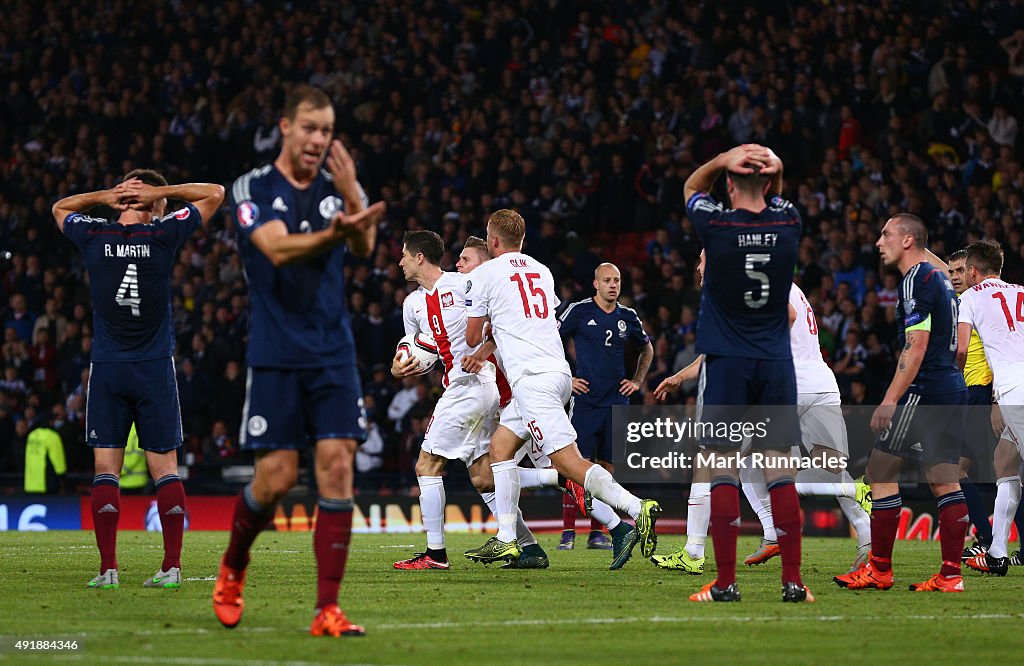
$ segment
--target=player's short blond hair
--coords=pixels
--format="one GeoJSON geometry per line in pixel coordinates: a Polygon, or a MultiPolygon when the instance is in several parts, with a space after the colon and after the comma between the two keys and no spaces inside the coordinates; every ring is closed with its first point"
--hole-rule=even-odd
{"type": "Polygon", "coordinates": [[[487,225],[489,229],[499,240],[504,247],[520,247],[525,236],[525,221],[519,213],[510,209],[500,209],[489,216],[487,225]]]}

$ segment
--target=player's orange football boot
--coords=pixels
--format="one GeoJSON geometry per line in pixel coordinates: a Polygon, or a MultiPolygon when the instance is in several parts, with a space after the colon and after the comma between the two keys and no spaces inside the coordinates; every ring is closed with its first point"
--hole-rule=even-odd
{"type": "Polygon", "coordinates": [[[909,590],[917,592],[946,592],[951,593],[964,592],[963,577],[958,575],[949,577],[939,574],[935,574],[926,581],[919,583],[910,585],[909,590]]]}
{"type": "Polygon", "coordinates": [[[331,604],[320,610],[310,627],[310,635],[315,636],[330,636],[334,637],[349,636],[365,636],[365,629],[348,621],[343,611],[335,604],[331,604]]]}
{"type": "Polygon", "coordinates": [[[215,584],[213,595],[213,606],[218,619],[226,628],[234,628],[240,621],[244,608],[244,602],[242,595],[246,573],[244,569],[240,570],[227,566],[222,560],[217,580],[215,584]]]}
{"type": "Polygon", "coordinates": [[[748,566],[753,566],[762,564],[775,557],[780,555],[781,551],[780,547],[777,542],[763,539],[758,548],[754,553],[747,556],[744,560],[744,564],[748,566]]]}
{"type": "Polygon", "coordinates": [[[886,590],[891,588],[894,583],[892,570],[885,572],[879,572],[869,563],[865,566],[849,573],[834,577],[834,582],[841,587],[849,589],[873,589],[886,590]]]}
{"type": "Polygon", "coordinates": [[[717,588],[717,579],[706,584],[696,593],[690,595],[689,600],[695,602],[737,602],[741,600],[741,595],[735,582],[723,589],[717,588]]]}

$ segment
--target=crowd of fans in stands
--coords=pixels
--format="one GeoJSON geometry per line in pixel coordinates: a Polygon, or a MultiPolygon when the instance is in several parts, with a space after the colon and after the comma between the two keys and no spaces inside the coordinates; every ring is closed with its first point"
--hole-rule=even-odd
{"type": "MultiPolygon", "coordinates": [[[[0,37],[0,473],[18,473],[26,434],[47,423],[61,432],[72,471],[92,468],[82,430],[92,330],[87,278],[78,252],[60,236],[49,213],[53,201],[70,193],[107,188],[135,166],[159,169],[172,182],[199,180],[225,183],[277,155],[277,118],[287,86],[304,81],[325,88],[336,102],[337,130],[353,154],[371,200],[384,199],[390,206],[374,257],[346,269],[350,308],[361,361],[371,435],[358,456],[360,468],[399,488],[408,478],[439,384],[437,376],[394,381],[386,370],[402,328],[401,303],[408,289],[397,266],[404,230],[424,227],[441,233],[450,251],[443,264],[450,269],[467,234],[480,234],[488,212],[515,206],[528,221],[527,252],[552,266],[566,302],[590,295],[593,268],[632,239],[641,249],[623,265],[623,301],[639,308],[657,353],[642,400],[661,379],[693,359],[699,291],[694,268],[700,245],[684,215],[683,184],[694,168],[724,148],[750,141],[772,146],[786,163],[786,196],[797,204],[806,224],[797,277],[818,313],[822,351],[838,373],[846,401],[865,404],[878,398],[892,374],[897,275],[880,267],[874,245],[880,225],[896,210],[918,213],[930,226],[932,248],[942,256],[979,237],[1000,240],[1006,251],[1006,279],[1024,281],[1024,179],[1019,156],[1024,77],[1024,13],[1018,0],[853,3],[811,2],[697,4],[659,0],[478,3],[437,0],[322,1],[289,5],[264,1],[107,3],[89,8],[55,0],[28,3],[0,0],[6,26],[0,37]]],[[[236,447],[244,393],[247,292],[229,215],[187,243],[173,272],[173,310],[187,462],[199,468],[245,460],[236,447]]]]}

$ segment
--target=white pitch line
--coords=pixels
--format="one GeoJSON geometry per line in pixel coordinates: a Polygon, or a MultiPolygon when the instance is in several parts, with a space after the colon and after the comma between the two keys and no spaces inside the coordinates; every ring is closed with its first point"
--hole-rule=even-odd
{"type": "MultiPolygon", "coordinates": [[[[106,662],[138,664],[171,664],[185,666],[320,666],[325,663],[338,663],[335,662],[289,661],[234,659],[210,658],[170,657],[157,657],[141,656],[103,656],[102,661],[106,662]]],[[[31,655],[49,660],[74,661],[82,661],[95,659],[95,655],[75,654],[59,654],[55,655],[48,653],[31,655]]],[[[365,664],[352,664],[349,666],[370,666],[365,664]]]]}

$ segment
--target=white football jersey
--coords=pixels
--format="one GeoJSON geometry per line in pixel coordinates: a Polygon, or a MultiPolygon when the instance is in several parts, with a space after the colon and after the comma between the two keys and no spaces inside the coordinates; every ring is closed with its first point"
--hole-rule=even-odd
{"type": "MultiPolygon", "coordinates": [[[[445,387],[456,381],[473,375],[462,370],[461,359],[473,353],[476,348],[469,347],[466,342],[467,313],[466,308],[465,277],[455,272],[444,272],[430,291],[422,287],[407,296],[403,304],[403,317],[406,335],[425,332],[434,338],[445,374],[443,383],[445,387]]],[[[495,382],[494,365],[486,365],[476,376],[483,382],[495,382]]]]}
{"type": "Polygon", "coordinates": [[[791,347],[796,375],[797,390],[798,394],[828,393],[839,393],[837,381],[833,372],[823,359],[821,352],[815,315],[803,292],[796,284],[792,284],[789,295],[789,303],[796,313],[796,318],[790,330],[791,347]]]}
{"type": "Polygon", "coordinates": [[[1024,384],[1024,286],[1009,283],[997,278],[987,278],[977,285],[968,289],[960,296],[959,323],[970,323],[979,334],[987,360],[992,370],[996,395],[1024,384]]]}
{"type": "Polygon", "coordinates": [[[571,377],[571,370],[565,358],[562,342],[558,332],[555,311],[560,302],[556,295],[554,281],[549,269],[535,259],[518,252],[509,252],[482,264],[466,277],[465,295],[468,315],[472,317],[490,317],[492,335],[502,355],[509,381],[513,387],[524,374],[537,374],[545,372],[561,372],[571,377]]]}

